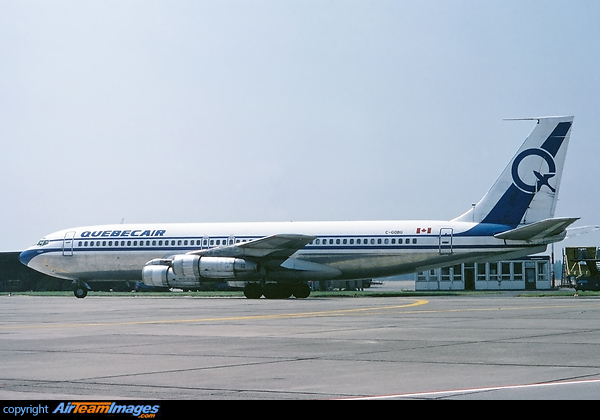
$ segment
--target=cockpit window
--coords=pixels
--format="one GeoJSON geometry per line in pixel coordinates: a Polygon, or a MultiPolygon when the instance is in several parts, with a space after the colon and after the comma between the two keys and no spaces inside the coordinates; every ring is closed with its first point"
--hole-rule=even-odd
{"type": "Polygon", "coordinates": [[[37,244],[37,246],[44,246],[48,244],[49,242],[49,240],[45,239],[41,239],[37,244]]]}

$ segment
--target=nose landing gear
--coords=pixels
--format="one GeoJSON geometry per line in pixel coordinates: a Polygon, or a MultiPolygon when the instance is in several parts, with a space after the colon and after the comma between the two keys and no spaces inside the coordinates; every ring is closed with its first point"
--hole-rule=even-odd
{"type": "Polygon", "coordinates": [[[73,288],[74,296],[77,298],[84,298],[86,297],[89,290],[91,290],[90,286],[87,283],[83,281],[74,281],[73,284],[73,288]]]}

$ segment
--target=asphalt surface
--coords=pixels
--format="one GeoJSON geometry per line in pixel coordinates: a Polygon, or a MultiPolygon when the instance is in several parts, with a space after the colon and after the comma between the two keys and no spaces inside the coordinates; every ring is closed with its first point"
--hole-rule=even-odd
{"type": "Polygon", "coordinates": [[[600,394],[600,297],[517,297],[510,293],[493,295],[368,298],[319,298],[276,300],[233,298],[146,297],[98,297],[91,294],[85,299],[65,297],[0,296],[0,399],[343,399],[597,399],[600,394]]]}

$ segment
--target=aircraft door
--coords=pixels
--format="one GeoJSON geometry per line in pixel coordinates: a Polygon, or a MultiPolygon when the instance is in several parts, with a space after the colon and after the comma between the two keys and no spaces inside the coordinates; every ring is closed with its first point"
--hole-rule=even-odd
{"type": "Polygon", "coordinates": [[[65,234],[63,241],[63,246],[62,255],[65,256],[71,256],[73,255],[73,251],[74,239],[76,232],[74,231],[70,231],[65,234]]]}
{"type": "Polygon", "coordinates": [[[439,236],[439,254],[452,254],[453,252],[452,246],[453,232],[453,228],[441,228],[439,236]]]}

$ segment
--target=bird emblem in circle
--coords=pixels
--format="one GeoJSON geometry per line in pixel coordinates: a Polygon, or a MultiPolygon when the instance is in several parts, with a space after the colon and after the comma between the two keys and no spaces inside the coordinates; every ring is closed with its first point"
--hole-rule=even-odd
{"type": "Polygon", "coordinates": [[[543,149],[527,149],[518,155],[513,162],[512,169],[512,176],[514,184],[522,191],[530,194],[534,194],[540,191],[545,186],[549,188],[552,193],[556,192],[556,189],[550,185],[550,181],[556,174],[556,166],[552,155],[543,149]],[[537,156],[545,161],[547,166],[547,172],[543,173],[532,169],[533,177],[527,177],[528,179],[524,180],[519,172],[519,167],[524,160],[531,156],[537,156]]]}

